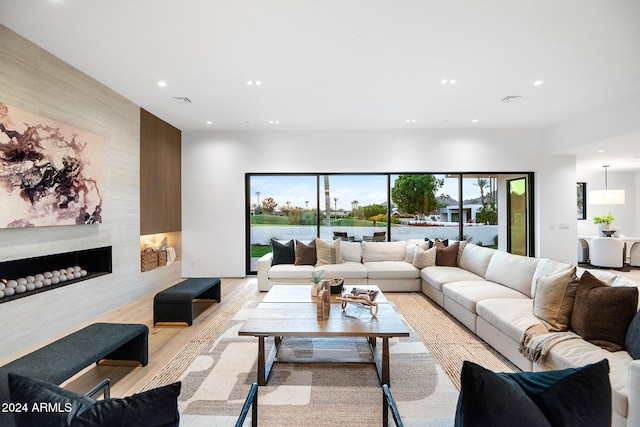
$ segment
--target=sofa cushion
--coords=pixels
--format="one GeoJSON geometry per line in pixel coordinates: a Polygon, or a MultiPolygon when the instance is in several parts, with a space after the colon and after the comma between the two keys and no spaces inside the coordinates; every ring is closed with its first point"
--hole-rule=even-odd
{"type": "Polygon", "coordinates": [[[481,280],[482,281],[467,281],[448,283],[443,286],[444,295],[459,304],[472,313],[476,313],[476,304],[485,299],[493,299],[497,298],[508,299],[526,299],[527,297],[521,293],[512,289],[493,282],[481,280]]]}
{"type": "Polygon", "coordinates": [[[97,401],[82,395],[77,394],[47,382],[18,375],[9,374],[10,400],[27,404],[30,409],[45,402],[48,405],[60,405],[60,410],[29,411],[18,414],[14,418],[17,427],[30,426],[89,426],[93,427],[108,426],[178,426],[179,418],[177,399],[180,393],[182,383],[178,382],[123,398],[114,398],[97,401]]]}
{"type": "Polygon", "coordinates": [[[581,339],[569,339],[561,342],[553,346],[545,358],[544,364],[538,367],[539,369],[550,370],[563,369],[571,367],[581,366],[598,361],[604,358],[609,359],[611,372],[609,376],[612,389],[612,395],[613,411],[627,418],[628,410],[629,380],[629,364],[633,360],[626,351],[610,352],[602,348],[581,339]]]}
{"type": "Polygon", "coordinates": [[[394,242],[366,242],[362,242],[362,263],[381,261],[404,261],[406,244],[404,241],[394,242]]]}
{"type": "Polygon", "coordinates": [[[627,334],[625,340],[625,345],[628,352],[633,359],[640,359],[640,312],[637,312],[634,317],[628,329],[627,334]]]}
{"type": "Polygon", "coordinates": [[[533,300],[525,298],[508,299],[501,298],[497,299],[487,299],[476,302],[476,314],[514,340],[513,346],[517,346],[520,343],[525,332],[529,327],[544,324],[541,320],[534,315],[532,310],[533,300]]]}
{"type": "Polygon", "coordinates": [[[537,283],[536,290],[533,301],[533,309],[534,315],[541,319],[547,324],[550,331],[565,331],[569,330],[578,281],[575,267],[570,267],[562,271],[539,278],[537,283]]]}
{"type": "Polygon", "coordinates": [[[403,261],[379,261],[375,262],[369,262],[363,263],[367,270],[367,276],[369,281],[379,279],[416,279],[420,277],[420,270],[416,268],[411,264],[406,263],[403,261]]]}
{"type": "Polygon", "coordinates": [[[624,348],[627,331],[631,322],[637,311],[638,287],[610,287],[586,271],[581,277],[577,289],[571,321],[571,328],[584,339],[609,351],[617,351],[624,348]]]}
{"type": "Polygon", "coordinates": [[[458,266],[462,268],[478,275],[484,277],[491,258],[496,251],[493,249],[484,247],[471,243],[467,243],[462,251],[462,253],[458,262],[458,266]]]}
{"type": "Polygon", "coordinates": [[[303,279],[310,280],[311,274],[315,268],[314,266],[306,265],[301,265],[297,266],[293,264],[281,264],[277,265],[274,265],[269,269],[268,276],[269,279],[303,279]]]}
{"type": "Polygon", "coordinates": [[[317,261],[315,241],[313,241],[308,244],[296,240],[295,247],[295,265],[315,265],[317,261]]]}
{"type": "Polygon", "coordinates": [[[348,262],[350,261],[339,264],[331,264],[319,266],[314,270],[324,270],[324,278],[329,279],[335,278],[352,279],[367,279],[367,269],[361,262],[348,262]]]}
{"type": "Polygon", "coordinates": [[[533,277],[538,261],[536,258],[522,256],[516,255],[501,251],[496,251],[490,261],[484,279],[507,286],[520,292],[529,297],[532,297],[531,288],[533,277]]]}
{"type": "Polygon", "coordinates": [[[414,258],[412,262],[413,266],[420,269],[437,265],[436,264],[436,254],[437,248],[433,247],[425,250],[425,249],[419,246],[414,250],[414,258]]]}
{"type": "Polygon", "coordinates": [[[461,376],[461,387],[455,419],[455,427],[479,426],[508,427],[519,425],[536,427],[549,426],[580,426],[609,427],[611,423],[611,386],[609,382],[609,362],[605,359],[583,367],[544,372],[495,373],[469,361],[464,361],[461,376]]]}
{"type": "Polygon", "coordinates": [[[282,243],[275,239],[271,239],[272,248],[273,256],[272,261],[272,265],[285,264],[295,264],[295,257],[294,240],[289,240],[288,242],[282,243]]]}
{"type": "Polygon", "coordinates": [[[459,246],[459,242],[453,243],[445,247],[440,241],[436,239],[436,266],[448,266],[453,267],[457,266],[458,254],[459,246]]]}
{"type": "Polygon", "coordinates": [[[331,242],[327,242],[321,239],[316,238],[316,253],[317,259],[316,266],[319,266],[333,264],[338,264],[342,262],[341,245],[341,239],[337,239],[331,242]]]}
{"type": "Polygon", "coordinates": [[[361,263],[362,260],[361,245],[359,242],[352,242],[342,241],[340,245],[341,245],[341,252],[343,261],[348,262],[354,262],[361,263]]]}
{"type": "Polygon", "coordinates": [[[442,291],[443,285],[447,283],[462,281],[483,281],[483,278],[473,273],[458,267],[447,267],[435,266],[422,269],[420,273],[420,277],[431,286],[439,291],[442,291]]]}

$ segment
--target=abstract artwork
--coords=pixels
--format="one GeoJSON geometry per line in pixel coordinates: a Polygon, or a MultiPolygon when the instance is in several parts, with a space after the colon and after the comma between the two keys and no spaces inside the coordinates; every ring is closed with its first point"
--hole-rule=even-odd
{"type": "Polygon", "coordinates": [[[103,155],[103,142],[100,136],[0,103],[0,228],[10,228],[101,223],[103,203],[101,183],[103,155]]]}

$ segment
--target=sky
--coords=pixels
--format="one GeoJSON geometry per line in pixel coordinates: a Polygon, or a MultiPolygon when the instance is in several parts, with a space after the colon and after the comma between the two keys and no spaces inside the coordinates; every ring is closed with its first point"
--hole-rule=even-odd
{"type": "MultiPolygon", "coordinates": [[[[267,197],[272,197],[280,207],[285,207],[288,200],[291,207],[306,207],[305,201],[309,201],[308,208],[314,208],[316,201],[316,176],[295,175],[267,176],[261,176],[253,175],[250,180],[250,189],[251,205],[255,204],[267,197]],[[255,194],[259,191],[260,195],[255,194]]],[[[385,203],[387,198],[386,185],[386,175],[329,175],[330,187],[331,206],[335,209],[336,203],[333,199],[337,197],[337,209],[352,210],[352,201],[357,200],[360,206],[385,203]]],[[[458,183],[456,178],[445,179],[445,185],[438,191],[437,195],[448,194],[457,200],[458,183]]],[[[464,199],[480,197],[479,187],[475,186],[476,178],[464,179],[464,199]]],[[[322,175],[319,183],[322,192],[324,189],[324,181],[322,175]]],[[[392,185],[398,175],[391,175],[392,185]]],[[[324,205],[324,196],[319,202],[324,205]]],[[[435,175],[442,179],[445,175],[435,175]]]]}

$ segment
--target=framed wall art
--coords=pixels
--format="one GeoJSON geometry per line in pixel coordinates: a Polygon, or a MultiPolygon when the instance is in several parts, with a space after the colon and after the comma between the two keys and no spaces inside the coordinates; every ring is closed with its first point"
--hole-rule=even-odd
{"type": "Polygon", "coordinates": [[[103,216],[102,177],[103,163],[103,141],[100,136],[5,104],[0,103],[0,207],[0,228],[10,228],[101,223],[103,216]]]}

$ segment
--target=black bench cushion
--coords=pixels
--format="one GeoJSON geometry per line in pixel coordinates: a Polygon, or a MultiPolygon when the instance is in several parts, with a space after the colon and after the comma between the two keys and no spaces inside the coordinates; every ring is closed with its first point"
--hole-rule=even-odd
{"type": "Polygon", "coordinates": [[[68,335],[43,347],[0,367],[0,397],[5,397],[8,390],[7,377],[8,372],[42,380],[56,384],[60,384],[86,367],[105,358],[123,359],[138,360],[144,367],[148,362],[148,327],[142,324],[96,323],[68,335]],[[140,341],[126,346],[132,340],[140,341]]]}
{"type": "Polygon", "coordinates": [[[154,296],[154,303],[165,303],[190,302],[195,298],[215,286],[220,286],[221,282],[219,278],[189,278],[160,292],[154,296]]]}

